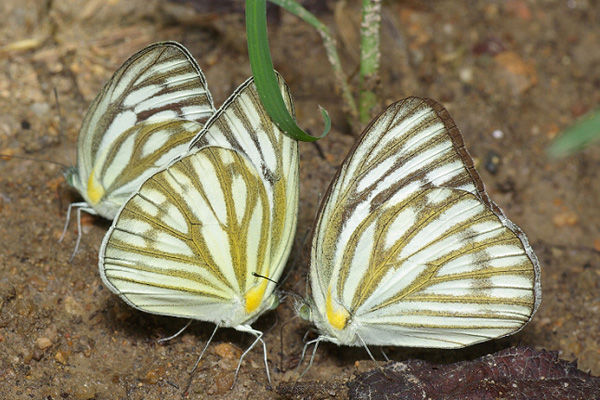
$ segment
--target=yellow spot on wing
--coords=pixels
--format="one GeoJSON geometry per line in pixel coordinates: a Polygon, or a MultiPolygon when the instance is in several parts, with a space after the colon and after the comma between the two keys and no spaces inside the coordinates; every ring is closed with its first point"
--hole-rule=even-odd
{"type": "Polygon", "coordinates": [[[97,204],[102,198],[105,192],[105,191],[101,184],[96,180],[95,176],[95,172],[93,169],[88,179],[87,192],[88,198],[93,206],[94,205],[97,204]]]}
{"type": "Polygon", "coordinates": [[[262,279],[260,284],[251,288],[246,292],[245,297],[245,310],[247,314],[249,314],[256,310],[260,305],[262,301],[264,294],[268,284],[268,280],[262,279]]]}
{"type": "Polygon", "coordinates": [[[342,307],[338,305],[333,303],[331,296],[331,289],[329,289],[326,300],[326,312],[327,318],[331,326],[339,330],[341,330],[345,328],[349,315],[348,311],[342,307]]]}

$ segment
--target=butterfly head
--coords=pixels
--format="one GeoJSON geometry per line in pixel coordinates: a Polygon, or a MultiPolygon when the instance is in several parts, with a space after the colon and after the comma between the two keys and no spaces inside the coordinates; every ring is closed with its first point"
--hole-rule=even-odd
{"type": "Polygon", "coordinates": [[[311,306],[309,305],[307,301],[302,301],[304,302],[298,302],[295,306],[296,308],[296,312],[299,317],[306,321],[313,321],[313,314],[311,306]]]}
{"type": "Polygon", "coordinates": [[[76,183],[79,179],[78,170],[75,166],[70,166],[65,169],[63,173],[65,180],[69,186],[74,187],[75,187],[76,183]]]}

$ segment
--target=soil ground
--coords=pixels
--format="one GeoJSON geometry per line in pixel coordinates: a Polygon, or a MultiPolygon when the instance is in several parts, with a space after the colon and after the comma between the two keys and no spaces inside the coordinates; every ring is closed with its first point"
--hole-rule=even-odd
{"type": "MultiPolygon", "coordinates": [[[[386,349],[388,356],[399,361],[414,357],[443,362],[467,359],[520,343],[559,352],[562,359],[577,360],[579,368],[600,375],[600,214],[598,210],[600,153],[597,146],[562,160],[552,161],[543,152],[554,136],[600,102],[600,8],[594,1],[409,1],[385,1],[382,28],[382,67],[378,112],[392,102],[412,94],[441,100],[457,123],[492,197],[527,234],[542,264],[543,303],[531,323],[516,336],[457,351],[386,349]]],[[[136,312],[103,287],[97,272],[98,247],[110,223],[99,218],[85,217],[81,248],[72,262],[68,262],[77,232],[72,225],[63,243],[58,243],[68,204],[79,198],[65,183],[59,165],[14,159],[0,163],[0,399],[154,399],[181,398],[191,367],[214,326],[199,321],[166,345],[155,341],[176,332],[186,321],[136,312]]],[[[223,7],[194,7],[153,0],[70,1],[2,0],[0,8],[0,152],[74,164],[78,130],[87,107],[104,82],[127,57],[151,42],[176,39],[188,47],[204,70],[217,106],[249,75],[241,2],[223,2],[223,7]],[[56,106],[53,91],[57,90],[62,120],[56,106]]],[[[284,12],[271,12],[270,38],[275,64],[293,90],[299,123],[316,134],[321,128],[317,104],[324,106],[332,116],[333,130],[319,145],[301,144],[301,199],[297,238],[289,263],[291,272],[284,288],[304,294],[308,264],[307,237],[322,194],[354,140],[319,37],[310,27],[284,12]]],[[[276,398],[267,383],[260,349],[252,351],[243,363],[235,389],[229,390],[239,353],[251,343],[252,338],[227,328],[219,331],[192,380],[188,398],[237,399],[276,398]]],[[[264,330],[274,385],[296,380],[295,370],[308,326],[293,318],[292,304],[287,302],[258,321],[255,327],[264,330]]],[[[322,344],[303,382],[330,387],[320,397],[345,398],[344,383],[355,373],[374,366],[364,350],[322,344]]],[[[358,9],[354,2],[312,2],[315,13],[337,33],[344,65],[356,85],[358,9]]]]}

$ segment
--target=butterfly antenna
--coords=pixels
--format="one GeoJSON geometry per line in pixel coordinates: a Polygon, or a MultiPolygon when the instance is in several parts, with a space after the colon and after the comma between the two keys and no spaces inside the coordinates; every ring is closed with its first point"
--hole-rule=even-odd
{"type": "Polygon", "coordinates": [[[326,161],[327,159],[322,148],[319,143],[318,143],[315,141],[312,142],[311,142],[316,149],[318,154],[320,158],[326,161]]]}
{"type": "Polygon", "coordinates": [[[55,86],[53,90],[53,91],[55,99],[55,102],[59,119],[59,136],[63,137],[63,139],[66,134],[65,123],[64,115],[63,117],[62,111],[59,100],[58,92],[55,86]]]}
{"type": "Polygon", "coordinates": [[[283,371],[283,356],[284,352],[283,337],[283,330],[286,325],[295,320],[298,318],[298,315],[294,315],[292,318],[282,323],[280,329],[280,353],[279,351],[280,358],[280,362],[279,367],[280,371],[283,371]]]}
{"type": "Polygon", "coordinates": [[[213,338],[220,326],[217,324],[211,335],[205,345],[189,374],[190,374],[188,381],[183,392],[182,397],[184,397],[188,392],[192,382],[194,372],[195,372],[202,358],[213,338]]]}
{"type": "Polygon", "coordinates": [[[185,331],[190,325],[192,323],[193,319],[190,319],[185,325],[184,327],[174,334],[170,336],[163,338],[157,340],[157,343],[164,343],[171,340],[175,338],[185,331]]]}
{"type": "Polygon", "coordinates": [[[276,284],[277,285],[280,283],[266,276],[259,274],[255,272],[252,272],[252,275],[255,277],[263,278],[271,282],[276,284]]]}
{"type": "Polygon", "coordinates": [[[57,165],[62,167],[66,169],[70,167],[68,165],[53,160],[43,159],[41,159],[19,155],[4,154],[0,154],[0,159],[7,160],[7,161],[13,158],[15,159],[19,159],[38,162],[44,162],[57,165]]]}

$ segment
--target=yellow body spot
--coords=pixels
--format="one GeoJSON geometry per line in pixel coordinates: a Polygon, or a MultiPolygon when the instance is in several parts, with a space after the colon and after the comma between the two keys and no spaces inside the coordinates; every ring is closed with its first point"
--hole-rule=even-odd
{"type": "Polygon", "coordinates": [[[331,326],[339,330],[341,330],[345,328],[349,316],[349,312],[344,308],[337,304],[334,304],[334,300],[332,302],[331,291],[329,288],[328,293],[326,300],[326,310],[327,318],[331,326]]]}
{"type": "Polygon", "coordinates": [[[247,314],[249,314],[256,310],[260,305],[262,301],[265,291],[269,282],[265,279],[261,279],[261,283],[258,285],[251,288],[246,292],[245,297],[245,310],[247,314]]]}
{"type": "Polygon", "coordinates": [[[92,205],[97,204],[101,200],[104,195],[105,191],[101,184],[96,180],[94,171],[93,169],[88,179],[87,192],[88,198],[92,205]]]}

